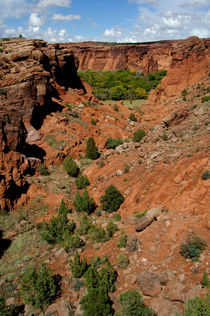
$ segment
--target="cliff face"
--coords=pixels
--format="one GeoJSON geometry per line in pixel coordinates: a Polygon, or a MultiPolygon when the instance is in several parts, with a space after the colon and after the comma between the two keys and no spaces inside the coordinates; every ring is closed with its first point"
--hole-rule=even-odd
{"type": "Polygon", "coordinates": [[[45,154],[45,152],[36,146],[30,146],[26,141],[26,137],[29,130],[36,138],[40,135],[34,128],[39,127],[44,116],[58,108],[60,106],[52,101],[52,97],[56,97],[58,94],[54,87],[54,81],[66,88],[72,87],[83,88],[82,84],[76,74],[76,63],[73,55],[64,49],[60,49],[59,45],[53,45],[47,46],[45,41],[38,40],[13,40],[3,43],[3,50],[0,54],[0,149],[1,154],[0,159],[0,208],[6,208],[11,207],[11,203],[16,199],[15,192],[24,190],[26,184],[22,175],[32,169],[35,162],[36,158],[42,159],[45,154]],[[33,159],[29,159],[25,157],[33,157],[33,159]]]}
{"type": "Polygon", "coordinates": [[[157,103],[164,99],[169,98],[175,97],[185,89],[190,86],[198,82],[203,78],[207,76],[209,71],[210,51],[210,39],[202,40],[196,37],[191,37],[186,40],[180,41],[173,45],[171,52],[171,60],[167,75],[158,87],[158,90],[153,90],[150,96],[149,101],[157,103]]]}
{"type": "Polygon", "coordinates": [[[78,58],[79,62],[79,70],[84,70],[89,69],[106,71],[107,70],[115,71],[121,69],[133,69],[137,71],[146,73],[150,72],[154,72],[160,69],[168,69],[171,61],[171,53],[173,49],[173,45],[175,45],[176,41],[164,41],[160,42],[137,44],[114,44],[86,42],[77,44],[73,43],[63,44],[63,47],[65,47],[72,51],[74,55],[78,58]]]}

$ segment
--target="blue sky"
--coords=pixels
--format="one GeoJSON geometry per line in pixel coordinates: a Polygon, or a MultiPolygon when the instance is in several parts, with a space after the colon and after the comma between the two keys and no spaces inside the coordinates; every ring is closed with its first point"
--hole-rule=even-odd
{"type": "Polygon", "coordinates": [[[20,33],[27,38],[41,38],[49,42],[88,41],[88,40],[103,41],[130,42],[140,42],[173,39],[180,39],[195,35],[202,38],[206,37],[210,37],[210,0],[91,0],[0,0],[1,13],[0,14],[0,37],[19,36],[20,33]]]}

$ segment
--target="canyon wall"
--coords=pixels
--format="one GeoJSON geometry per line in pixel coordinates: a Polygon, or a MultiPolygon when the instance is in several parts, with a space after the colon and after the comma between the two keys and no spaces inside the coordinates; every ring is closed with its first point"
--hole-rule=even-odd
{"type": "Polygon", "coordinates": [[[35,139],[40,136],[37,130],[40,126],[46,114],[58,110],[60,106],[51,100],[54,97],[58,97],[58,93],[54,86],[55,82],[66,89],[70,88],[84,88],[81,82],[77,75],[77,63],[72,53],[65,49],[60,49],[58,44],[48,46],[47,43],[41,40],[11,40],[3,43],[0,55],[0,208],[11,208],[14,201],[27,188],[27,184],[24,179],[24,174],[32,171],[34,164],[36,164],[36,158],[43,159],[45,152],[37,146],[33,145],[29,145],[25,140],[29,131],[35,139]]]}
{"type": "Polygon", "coordinates": [[[115,71],[121,69],[133,69],[140,72],[144,72],[145,75],[149,72],[153,72],[164,69],[168,70],[178,62],[189,55],[193,50],[197,49],[205,55],[205,48],[209,47],[210,39],[205,39],[201,40],[196,37],[191,37],[190,39],[184,40],[165,41],[131,44],[125,44],[90,42],[60,44],[64,47],[69,49],[78,58],[79,64],[79,70],[85,70],[89,69],[107,71],[105,70],[115,71]],[[197,46],[199,41],[199,47],[194,48],[195,44],[197,46]]]}

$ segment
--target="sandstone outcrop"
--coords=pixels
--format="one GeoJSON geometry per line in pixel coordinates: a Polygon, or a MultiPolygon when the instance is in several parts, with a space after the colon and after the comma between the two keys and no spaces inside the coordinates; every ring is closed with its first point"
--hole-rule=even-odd
{"type": "Polygon", "coordinates": [[[61,50],[58,44],[47,46],[47,43],[41,40],[26,40],[12,40],[4,43],[0,57],[0,147],[1,156],[0,169],[1,174],[0,178],[1,192],[0,194],[1,208],[7,208],[11,206],[16,198],[14,195],[14,188],[17,187],[20,194],[22,186],[23,190],[26,184],[23,178],[23,170],[29,169],[30,162],[24,162],[23,166],[27,165],[26,168],[20,166],[22,162],[27,160],[26,156],[42,159],[45,154],[43,150],[34,145],[27,144],[42,136],[36,130],[40,125],[45,115],[54,111],[62,106],[52,101],[52,97],[58,97],[58,92],[54,87],[54,82],[62,86],[66,89],[71,88],[85,89],[81,81],[77,76],[77,62],[72,54],[65,49],[61,50]],[[21,154],[25,155],[24,159],[21,154]]]}

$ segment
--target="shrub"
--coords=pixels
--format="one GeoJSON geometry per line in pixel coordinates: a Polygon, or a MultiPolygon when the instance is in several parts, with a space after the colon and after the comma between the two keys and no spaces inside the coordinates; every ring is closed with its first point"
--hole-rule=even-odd
{"type": "Polygon", "coordinates": [[[202,297],[200,297],[196,296],[195,298],[191,299],[189,299],[185,305],[185,316],[208,316],[210,312],[210,295],[208,294],[207,294],[202,297]]]}
{"type": "Polygon", "coordinates": [[[210,96],[206,96],[202,97],[202,103],[203,103],[210,100],[210,96]]]}
{"type": "Polygon", "coordinates": [[[120,213],[116,213],[116,215],[115,213],[113,217],[114,221],[120,221],[121,220],[121,216],[120,213]]]}
{"type": "Polygon", "coordinates": [[[122,144],[123,142],[120,138],[116,139],[114,139],[110,137],[109,136],[106,142],[106,148],[108,149],[112,148],[114,149],[118,146],[122,144]]]}
{"type": "Polygon", "coordinates": [[[70,266],[73,277],[78,278],[79,278],[84,275],[84,274],[87,269],[87,262],[85,258],[84,257],[81,261],[77,250],[74,255],[74,260],[73,262],[70,258],[70,266]]]}
{"type": "Polygon", "coordinates": [[[145,305],[141,296],[138,292],[132,289],[120,294],[120,299],[119,299],[121,306],[121,316],[142,316],[144,315],[151,316],[155,315],[154,311],[145,305]]]}
{"type": "Polygon", "coordinates": [[[206,272],[204,272],[202,277],[201,282],[202,286],[208,288],[210,287],[210,281],[208,277],[208,273],[206,272]]]}
{"type": "Polygon", "coordinates": [[[92,125],[96,125],[96,121],[92,118],[90,122],[92,125]]]}
{"type": "Polygon", "coordinates": [[[13,313],[12,312],[11,308],[6,305],[5,300],[3,296],[0,296],[0,316],[12,316],[13,313]]]}
{"type": "Polygon", "coordinates": [[[82,236],[87,234],[89,230],[93,225],[92,226],[92,222],[88,216],[84,215],[80,220],[79,225],[77,229],[78,234],[82,236]]]}
{"type": "Polygon", "coordinates": [[[0,95],[5,95],[6,96],[7,95],[7,91],[3,89],[0,89],[0,95]]]}
{"type": "Polygon", "coordinates": [[[80,289],[84,286],[84,282],[82,280],[78,279],[76,279],[73,286],[72,287],[74,290],[75,291],[77,292],[81,290],[80,289]]]}
{"type": "Polygon", "coordinates": [[[65,105],[68,109],[69,112],[72,112],[72,105],[67,103],[65,105]]]}
{"type": "Polygon", "coordinates": [[[77,189],[83,189],[89,185],[90,183],[86,175],[82,175],[82,173],[80,173],[76,180],[75,181],[75,182],[77,189]]]}
{"type": "Polygon", "coordinates": [[[146,134],[147,133],[143,130],[139,129],[135,132],[134,132],[133,136],[133,140],[136,142],[140,142],[146,134]]]}
{"type": "Polygon", "coordinates": [[[88,142],[87,140],[86,151],[86,157],[90,159],[98,159],[100,156],[99,151],[98,153],[98,148],[96,147],[95,142],[93,138],[94,137],[89,137],[88,142]]]}
{"type": "Polygon", "coordinates": [[[122,248],[126,247],[127,243],[127,235],[123,232],[125,231],[121,231],[121,235],[119,243],[119,247],[122,248]]]}
{"type": "Polygon", "coordinates": [[[114,185],[110,185],[106,190],[105,193],[106,191],[105,195],[101,196],[100,200],[103,205],[102,204],[102,209],[111,213],[118,210],[119,209],[121,204],[123,203],[124,199],[123,195],[120,192],[114,185]]]}
{"type": "Polygon", "coordinates": [[[129,163],[125,162],[124,165],[124,173],[129,173],[130,167],[129,163]]]}
{"type": "Polygon", "coordinates": [[[134,113],[130,113],[129,118],[129,120],[136,122],[137,122],[137,119],[134,113]]]}
{"type": "Polygon", "coordinates": [[[77,212],[88,212],[86,213],[90,214],[94,211],[95,207],[95,203],[93,199],[94,198],[89,198],[89,196],[87,190],[85,189],[83,194],[80,195],[80,194],[78,191],[75,198],[73,202],[74,207],[77,212]]]}
{"type": "Polygon", "coordinates": [[[201,253],[205,248],[206,250],[207,245],[205,241],[206,240],[204,240],[196,234],[195,233],[193,234],[188,234],[186,241],[182,243],[180,247],[182,256],[183,256],[186,258],[191,258],[193,262],[194,261],[197,261],[201,253]]]}
{"type": "Polygon", "coordinates": [[[71,223],[70,223],[66,215],[60,214],[56,217],[52,217],[49,223],[43,222],[42,226],[43,232],[41,233],[41,237],[46,241],[51,244],[55,244],[60,243],[64,240],[64,234],[67,235],[67,234],[71,235],[74,231],[76,227],[76,226],[73,220],[71,223]]]}
{"type": "Polygon", "coordinates": [[[93,240],[97,242],[97,243],[102,242],[106,242],[108,239],[106,232],[102,227],[101,225],[94,225],[94,227],[93,225],[89,231],[90,234],[93,240]]]}
{"type": "Polygon", "coordinates": [[[52,275],[51,270],[42,263],[36,271],[35,267],[29,266],[21,280],[21,287],[20,291],[25,303],[31,305],[42,310],[47,306],[52,303],[55,298],[57,290],[55,279],[52,275]]]}
{"type": "Polygon", "coordinates": [[[203,179],[201,180],[206,180],[210,179],[210,174],[209,170],[205,170],[207,171],[204,171],[201,178],[203,179]]]}
{"type": "Polygon", "coordinates": [[[114,110],[118,112],[119,110],[119,106],[118,108],[117,104],[114,105],[114,110]]]}
{"type": "Polygon", "coordinates": [[[124,268],[126,268],[129,264],[129,259],[126,254],[120,254],[117,259],[117,263],[119,267],[124,268]]]}
{"type": "Polygon", "coordinates": [[[70,235],[64,236],[64,240],[63,245],[66,252],[68,252],[75,251],[75,250],[80,248],[84,248],[85,244],[84,240],[79,237],[80,236],[76,234],[74,235],[70,235]]]}
{"type": "Polygon", "coordinates": [[[69,175],[73,177],[77,177],[79,170],[79,169],[76,163],[73,159],[74,158],[66,157],[68,158],[64,159],[63,163],[63,167],[64,169],[68,174],[69,175]]]}
{"type": "Polygon", "coordinates": [[[135,213],[135,217],[140,218],[146,215],[147,211],[147,210],[142,211],[144,212],[139,213],[135,213]]]}
{"type": "Polygon", "coordinates": [[[115,224],[111,221],[110,221],[107,226],[106,229],[106,233],[108,238],[112,238],[112,237],[114,234],[118,229],[117,225],[115,224]]]}
{"type": "Polygon", "coordinates": [[[41,163],[38,167],[38,170],[41,175],[45,176],[49,175],[49,171],[47,167],[43,162],[42,165],[41,163]]]}
{"type": "Polygon", "coordinates": [[[162,134],[162,138],[164,141],[168,141],[168,137],[165,131],[163,135],[162,134]]]}
{"type": "Polygon", "coordinates": [[[62,215],[66,216],[69,211],[69,208],[67,204],[65,203],[63,197],[59,206],[59,214],[62,215]]]}

